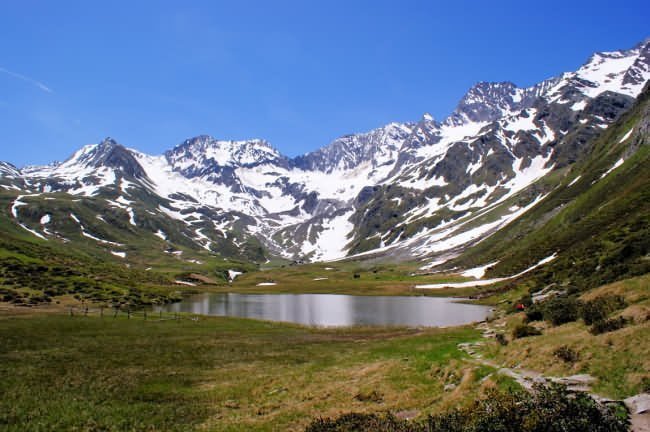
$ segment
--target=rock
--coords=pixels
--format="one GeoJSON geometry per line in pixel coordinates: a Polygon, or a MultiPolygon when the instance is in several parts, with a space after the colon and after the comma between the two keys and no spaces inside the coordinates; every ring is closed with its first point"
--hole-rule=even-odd
{"type": "Polygon", "coordinates": [[[631,412],[638,414],[646,413],[650,413],[650,394],[646,393],[642,393],[631,397],[624,400],[624,403],[629,407],[631,412]]]}
{"type": "Polygon", "coordinates": [[[650,394],[646,393],[642,393],[623,400],[625,404],[630,411],[630,430],[634,432],[650,432],[650,394]]]}
{"type": "Polygon", "coordinates": [[[418,416],[419,412],[420,411],[414,410],[404,410],[396,413],[395,412],[395,417],[400,418],[398,419],[408,420],[412,419],[418,416]]]}

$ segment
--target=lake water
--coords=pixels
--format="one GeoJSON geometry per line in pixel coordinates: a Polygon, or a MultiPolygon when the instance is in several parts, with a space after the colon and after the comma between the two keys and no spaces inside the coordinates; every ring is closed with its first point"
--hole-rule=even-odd
{"type": "Polygon", "coordinates": [[[402,326],[453,326],[483,320],[490,314],[491,308],[486,306],[458,303],[458,299],[433,297],[383,296],[361,296],[326,294],[262,294],[206,293],[188,297],[178,303],[157,307],[156,311],[183,312],[206,315],[241,317],[274,321],[289,322],[317,326],[391,325],[402,326]]]}

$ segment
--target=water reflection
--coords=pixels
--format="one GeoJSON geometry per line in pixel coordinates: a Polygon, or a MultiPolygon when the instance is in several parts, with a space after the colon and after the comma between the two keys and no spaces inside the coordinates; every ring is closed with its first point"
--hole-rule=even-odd
{"type": "Polygon", "coordinates": [[[378,325],[433,326],[452,326],[483,320],[490,314],[490,308],[485,306],[457,303],[457,299],[426,297],[364,296],[325,294],[266,294],[206,293],[189,297],[178,303],[156,308],[156,311],[185,312],[204,315],[229,316],[298,323],[304,325],[327,326],[378,325]]]}

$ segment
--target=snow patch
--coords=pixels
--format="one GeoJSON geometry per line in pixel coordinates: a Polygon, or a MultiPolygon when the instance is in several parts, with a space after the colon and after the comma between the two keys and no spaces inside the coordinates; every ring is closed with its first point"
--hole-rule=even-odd
{"type": "Polygon", "coordinates": [[[420,270],[428,270],[444,263],[449,260],[447,259],[439,259],[430,262],[420,267],[420,270]]]}
{"type": "Polygon", "coordinates": [[[536,268],[554,260],[557,256],[557,252],[551,255],[539,261],[539,262],[523,271],[514,275],[506,277],[483,280],[479,280],[466,282],[456,283],[428,284],[420,285],[416,285],[415,288],[426,289],[462,288],[481,286],[491,285],[495,283],[517,278],[531,271],[536,268]]]}
{"type": "Polygon", "coordinates": [[[22,199],[26,197],[38,196],[41,194],[35,194],[31,195],[19,195],[14,201],[11,208],[11,212],[12,216],[16,219],[18,218],[18,207],[28,205],[28,203],[21,201],[22,199]]]}
{"type": "Polygon", "coordinates": [[[583,111],[586,106],[586,101],[583,101],[585,100],[574,103],[571,107],[571,109],[574,111],[583,111]]]}
{"type": "Polygon", "coordinates": [[[468,269],[462,272],[461,275],[467,277],[472,277],[476,279],[481,279],[484,275],[487,269],[492,266],[497,264],[500,261],[496,261],[491,263],[490,263],[483,266],[476,267],[471,269],[468,269]]]}
{"type": "Polygon", "coordinates": [[[36,231],[29,228],[25,225],[20,223],[18,223],[19,226],[29,232],[35,236],[44,240],[48,240],[48,239],[36,231]]]}
{"type": "Polygon", "coordinates": [[[628,139],[631,135],[634,129],[635,128],[631,128],[619,141],[619,143],[622,143],[628,139]]]}
{"type": "Polygon", "coordinates": [[[504,128],[506,130],[514,132],[525,131],[538,130],[539,128],[533,121],[537,110],[533,109],[523,111],[523,112],[517,116],[506,120],[506,124],[504,128]],[[527,116],[522,116],[523,113],[527,113],[527,116]]]}
{"type": "Polygon", "coordinates": [[[132,208],[128,206],[127,210],[126,210],[129,216],[129,223],[133,226],[137,226],[135,219],[135,214],[132,208]]]}
{"type": "Polygon", "coordinates": [[[125,245],[119,243],[113,242],[96,237],[84,230],[83,226],[81,227],[82,229],[81,234],[85,237],[89,238],[100,243],[116,246],[123,246],[125,245]]]}
{"type": "Polygon", "coordinates": [[[349,220],[354,212],[354,209],[341,215],[324,222],[322,227],[322,231],[319,233],[315,244],[312,244],[307,241],[303,246],[302,251],[306,254],[313,252],[315,260],[322,260],[324,261],[336,259],[345,256],[346,246],[348,242],[347,235],[353,230],[354,226],[349,220]]]}
{"type": "Polygon", "coordinates": [[[228,277],[231,282],[238,276],[244,273],[242,272],[237,271],[230,269],[228,271],[228,277]]]}
{"type": "Polygon", "coordinates": [[[603,174],[601,175],[600,179],[604,178],[605,177],[613,171],[624,163],[624,159],[622,158],[618,160],[617,160],[614,165],[603,174]]]}
{"type": "Polygon", "coordinates": [[[581,175],[579,175],[569,183],[567,187],[569,187],[575,184],[581,177],[581,175]]]}

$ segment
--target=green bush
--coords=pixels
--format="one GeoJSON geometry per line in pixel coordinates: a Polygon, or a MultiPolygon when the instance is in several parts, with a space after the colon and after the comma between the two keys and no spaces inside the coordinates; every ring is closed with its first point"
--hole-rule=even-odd
{"type": "Polygon", "coordinates": [[[334,419],[319,419],[314,421],[306,428],[306,432],[478,432],[584,432],[622,432],[628,430],[627,411],[622,407],[601,405],[584,393],[571,394],[565,387],[558,385],[544,386],[536,385],[533,392],[529,393],[524,391],[502,392],[492,390],[484,397],[463,408],[454,409],[418,422],[397,419],[390,414],[346,414],[334,419]]]}
{"type": "Polygon", "coordinates": [[[507,346],[508,344],[508,342],[504,334],[502,333],[497,333],[495,336],[496,341],[502,346],[507,346]]]}
{"type": "Polygon", "coordinates": [[[526,293],[528,294],[523,295],[519,300],[514,303],[517,304],[521,304],[525,306],[527,308],[531,307],[533,305],[532,296],[530,293],[526,293]]]}
{"type": "Polygon", "coordinates": [[[526,322],[540,321],[544,319],[544,316],[542,307],[537,304],[534,304],[528,308],[525,313],[526,315],[526,322]]]}
{"type": "Polygon", "coordinates": [[[596,322],[603,321],[612,313],[625,307],[626,305],[624,298],[618,295],[606,295],[604,296],[600,296],[590,301],[584,302],[581,306],[581,316],[586,325],[591,325],[596,322]]]}
{"type": "Polygon", "coordinates": [[[629,321],[623,317],[616,317],[618,318],[613,318],[596,322],[595,322],[590,331],[592,334],[596,335],[609,332],[618,330],[626,326],[629,321]]]}
{"type": "Polygon", "coordinates": [[[383,394],[375,390],[373,390],[369,392],[361,392],[356,395],[355,394],[355,399],[362,402],[374,402],[379,403],[383,401],[383,394]]]}
{"type": "Polygon", "coordinates": [[[524,324],[519,324],[513,331],[513,338],[516,339],[525,337],[541,335],[543,333],[534,327],[524,324]]]}
{"type": "Polygon", "coordinates": [[[373,414],[347,413],[335,419],[319,419],[315,420],[306,428],[305,432],[375,432],[379,431],[394,432],[412,432],[425,431],[417,425],[412,425],[405,421],[398,419],[390,414],[373,414]]]}
{"type": "Polygon", "coordinates": [[[579,356],[578,352],[567,346],[563,345],[556,349],[553,353],[554,356],[562,360],[567,363],[574,363],[579,360],[579,356]]]}
{"type": "Polygon", "coordinates": [[[543,315],[545,320],[549,321],[555,326],[575,321],[577,320],[579,316],[580,304],[575,297],[563,296],[559,296],[550,299],[542,303],[543,307],[543,315]]]}

